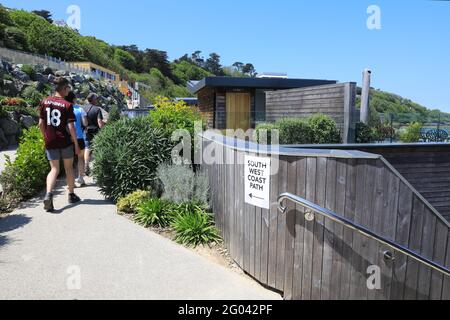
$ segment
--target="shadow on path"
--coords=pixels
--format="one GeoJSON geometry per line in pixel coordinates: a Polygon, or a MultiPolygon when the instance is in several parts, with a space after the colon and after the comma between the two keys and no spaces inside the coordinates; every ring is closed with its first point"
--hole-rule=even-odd
{"type": "Polygon", "coordinates": [[[26,216],[22,214],[13,214],[1,219],[0,220],[0,248],[7,245],[11,243],[11,241],[9,237],[1,234],[7,232],[15,230],[21,228],[31,222],[32,218],[26,216]]]}
{"type": "Polygon", "coordinates": [[[3,246],[7,245],[11,242],[10,238],[6,236],[0,235],[0,249],[3,246]]]}
{"type": "Polygon", "coordinates": [[[32,218],[26,216],[22,214],[12,214],[4,218],[0,219],[0,233],[8,232],[22,227],[26,225],[31,222],[32,218]]]}

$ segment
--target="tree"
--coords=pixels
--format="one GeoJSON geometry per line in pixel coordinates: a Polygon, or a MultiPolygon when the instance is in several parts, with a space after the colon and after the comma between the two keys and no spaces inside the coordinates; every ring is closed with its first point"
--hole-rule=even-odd
{"type": "Polygon", "coordinates": [[[205,64],[204,58],[201,55],[201,51],[196,50],[191,56],[192,61],[199,67],[204,68],[205,64]]]}
{"type": "Polygon", "coordinates": [[[243,66],[244,68],[244,63],[240,62],[235,62],[232,66],[237,70],[235,71],[242,72],[243,66]]]}
{"type": "Polygon", "coordinates": [[[163,75],[167,77],[172,78],[172,73],[169,61],[168,60],[168,56],[166,51],[162,51],[154,49],[146,49],[145,52],[144,61],[144,65],[147,71],[147,73],[150,69],[154,68],[158,69],[163,75]]]}
{"type": "Polygon", "coordinates": [[[0,3],[0,24],[2,24],[8,26],[14,26],[14,22],[9,13],[0,3]]]}
{"type": "Polygon", "coordinates": [[[209,58],[206,60],[205,65],[205,69],[217,76],[223,76],[224,74],[222,67],[220,63],[220,56],[216,53],[211,53],[209,58]]]}
{"type": "Polygon", "coordinates": [[[117,48],[116,49],[114,53],[114,60],[120,64],[124,67],[129,70],[135,70],[136,65],[136,61],[132,54],[124,50],[117,48]]]}
{"type": "Polygon", "coordinates": [[[206,77],[212,76],[212,74],[190,62],[184,60],[177,63],[172,63],[173,73],[176,78],[178,84],[186,85],[186,82],[190,80],[200,80],[206,77]]]}
{"type": "Polygon", "coordinates": [[[49,23],[43,19],[37,19],[32,22],[28,29],[28,37],[29,45],[36,49],[37,52],[41,54],[45,54],[63,59],[69,61],[75,61],[84,60],[85,58],[83,54],[83,46],[80,40],[80,36],[72,30],[67,28],[60,28],[49,23]]]}
{"type": "Polygon", "coordinates": [[[4,43],[5,46],[12,49],[20,50],[24,51],[28,50],[28,45],[25,33],[20,29],[16,27],[6,27],[3,32],[3,35],[2,35],[4,43]]]}
{"type": "Polygon", "coordinates": [[[129,53],[134,57],[135,61],[135,69],[131,71],[134,71],[138,73],[145,73],[149,71],[149,70],[145,64],[144,58],[145,58],[144,52],[140,50],[139,49],[136,45],[129,45],[125,46],[119,46],[118,48],[128,52],[129,53]]]}
{"type": "Polygon", "coordinates": [[[31,12],[33,13],[41,17],[42,17],[50,23],[53,23],[52,14],[47,10],[36,10],[31,12]]]}
{"type": "Polygon", "coordinates": [[[249,75],[251,77],[255,77],[257,73],[255,69],[253,65],[254,64],[248,63],[243,66],[242,71],[243,73],[249,75]]]}

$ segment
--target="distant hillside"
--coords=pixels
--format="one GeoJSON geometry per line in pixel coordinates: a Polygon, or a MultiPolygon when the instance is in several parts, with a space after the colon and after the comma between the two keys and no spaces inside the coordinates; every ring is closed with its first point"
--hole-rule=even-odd
{"type": "Polygon", "coordinates": [[[13,49],[52,56],[68,61],[90,61],[117,72],[125,79],[143,82],[152,88],[143,94],[146,98],[152,98],[158,95],[164,95],[170,97],[191,96],[186,87],[186,80],[199,80],[206,76],[222,76],[226,75],[241,76],[256,76],[255,67],[250,63],[237,62],[228,68],[221,65],[220,56],[216,53],[212,53],[205,59],[200,51],[185,55],[174,61],[169,61],[167,52],[155,49],[140,50],[136,45],[113,46],[94,37],[82,36],[78,32],[67,27],[54,25],[49,11],[43,10],[28,12],[23,10],[7,9],[0,5],[0,45],[13,49]]]}
{"type": "MultiPolygon", "coordinates": [[[[52,24],[51,13],[45,10],[30,12],[4,8],[0,3],[0,45],[9,48],[57,57],[67,61],[90,61],[115,71],[128,80],[143,82],[151,88],[142,95],[150,100],[157,95],[172,97],[191,96],[186,87],[186,81],[191,80],[199,80],[207,76],[230,76],[253,77],[257,74],[255,68],[251,63],[236,62],[231,66],[225,67],[221,65],[220,56],[216,53],[212,53],[205,59],[200,51],[185,55],[173,61],[169,61],[167,52],[155,49],[140,50],[136,45],[114,46],[93,37],[80,35],[76,30],[52,24]]],[[[378,118],[377,114],[394,114],[396,122],[407,123],[418,121],[423,123],[432,122],[437,122],[441,113],[441,121],[450,123],[450,114],[444,113],[437,110],[430,110],[425,107],[397,95],[373,89],[371,93],[371,106],[373,118],[378,118]]]]}
{"type": "MultiPolygon", "coordinates": [[[[385,119],[389,119],[389,114],[394,114],[394,121],[401,124],[407,124],[415,121],[423,124],[432,123],[437,123],[439,120],[439,116],[442,123],[450,124],[450,114],[437,110],[431,110],[419,104],[395,94],[390,93],[375,89],[371,89],[370,96],[371,120],[373,121],[380,118],[381,113],[385,115],[385,119]]],[[[357,102],[358,109],[360,105],[360,98],[358,95],[357,102]]],[[[358,94],[360,94],[360,88],[358,88],[358,94]]]]}

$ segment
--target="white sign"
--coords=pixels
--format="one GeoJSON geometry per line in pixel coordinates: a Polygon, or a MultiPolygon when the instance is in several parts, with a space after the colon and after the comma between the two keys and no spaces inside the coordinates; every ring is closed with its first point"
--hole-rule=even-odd
{"type": "Polygon", "coordinates": [[[269,158],[256,157],[245,155],[245,203],[266,209],[270,209],[270,186],[271,164],[271,159],[269,158]]]}

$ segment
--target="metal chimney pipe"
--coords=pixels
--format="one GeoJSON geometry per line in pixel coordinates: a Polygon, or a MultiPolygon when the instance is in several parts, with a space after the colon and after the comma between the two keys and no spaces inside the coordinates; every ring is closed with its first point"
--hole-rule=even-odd
{"type": "Polygon", "coordinates": [[[369,115],[370,111],[369,104],[370,90],[371,74],[371,70],[367,69],[365,69],[363,73],[363,80],[361,98],[360,119],[361,122],[367,124],[369,121],[369,115]]]}

